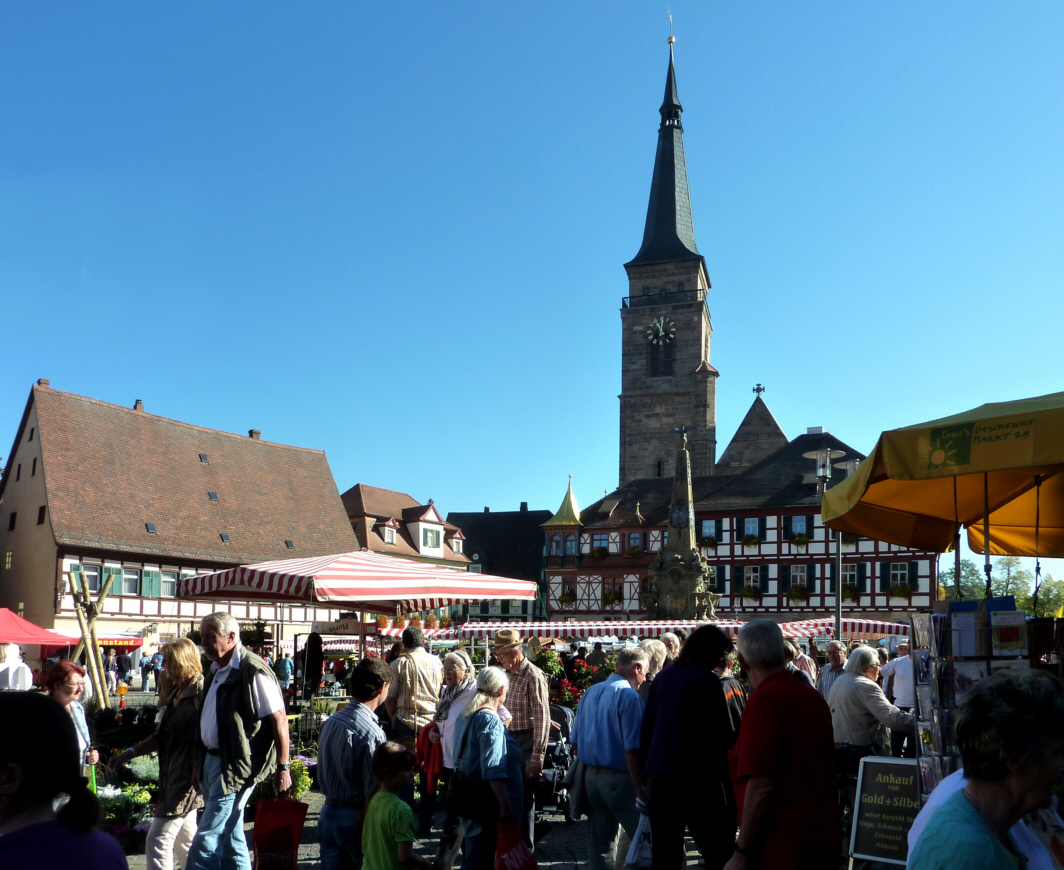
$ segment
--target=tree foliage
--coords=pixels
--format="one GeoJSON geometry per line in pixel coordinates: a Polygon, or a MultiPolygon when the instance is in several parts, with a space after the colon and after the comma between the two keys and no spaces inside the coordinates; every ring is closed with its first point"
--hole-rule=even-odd
{"type": "Polygon", "coordinates": [[[944,591],[947,600],[978,600],[985,597],[985,574],[972,560],[964,559],[961,562],[961,593],[959,597],[956,588],[954,570],[952,566],[938,575],[939,585],[944,591]]]}

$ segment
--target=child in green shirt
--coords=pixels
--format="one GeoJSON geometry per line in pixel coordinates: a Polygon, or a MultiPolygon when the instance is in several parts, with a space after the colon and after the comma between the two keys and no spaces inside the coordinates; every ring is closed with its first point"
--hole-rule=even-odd
{"type": "Polygon", "coordinates": [[[430,868],[430,862],[414,852],[415,828],[414,815],[409,806],[398,797],[397,793],[411,784],[416,763],[413,752],[396,743],[388,741],[377,748],[373,757],[373,767],[378,779],[378,789],[369,802],[366,810],[362,835],[362,845],[364,856],[363,870],[402,870],[406,868],[430,868]]]}

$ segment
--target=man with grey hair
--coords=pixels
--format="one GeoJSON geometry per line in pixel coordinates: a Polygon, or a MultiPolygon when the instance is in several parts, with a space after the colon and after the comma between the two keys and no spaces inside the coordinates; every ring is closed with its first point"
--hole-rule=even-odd
{"type": "Polygon", "coordinates": [[[844,645],[839,640],[833,640],[828,645],[826,649],[828,664],[821,669],[816,681],[816,688],[824,699],[826,701],[830,693],[831,688],[837,678],[843,675],[846,661],[846,653],[844,645]]]}
{"type": "Polygon", "coordinates": [[[262,659],[241,647],[237,621],[227,612],[215,612],[203,618],[200,623],[201,647],[212,664],[205,678],[201,702],[199,738],[205,752],[202,770],[192,783],[204,796],[205,807],[185,865],[190,870],[250,870],[251,865],[243,828],[243,811],[255,785],[275,772],[274,784],[278,794],[292,788],[289,770],[289,730],[281,691],[275,675],[262,659]]]}
{"type": "Polygon", "coordinates": [[[666,664],[671,663],[679,653],[680,649],[680,641],[678,635],[672,632],[666,632],[661,637],[661,642],[665,645],[667,652],[667,659],[666,664]]]}
{"type": "Polygon", "coordinates": [[[584,785],[588,808],[587,836],[590,870],[605,870],[614,866],[619,827],[631,838],[638,826],[639,814],[634,802],[642,793],[639,753],[643,703],[637,693],[649,667],[649,656],[645,650],[635,646],[618,652],[614,673],[604,682],[596,684],[587,689],[580,700],[571,735],[572,746],[586,767],[584,785]]]}
{"type": "Polygon", "coordinates": [[[738,657],[755,688],[745,707],[736,751],[737,769],[734,778],[740,813],[740,831],[732,857],[724,870],[745,870],[749,868],[787,868],[814,870],[838,865],[841,838],[834,784],[834,744],[830,710],[816,690],[791,677],[785,665],[784,640],[778,624],[764,618],[747,623],[738,633],[738,657]]]}

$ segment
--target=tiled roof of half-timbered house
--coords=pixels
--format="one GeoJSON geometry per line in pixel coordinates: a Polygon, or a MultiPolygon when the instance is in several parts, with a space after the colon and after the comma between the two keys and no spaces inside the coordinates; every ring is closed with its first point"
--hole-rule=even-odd
{"type": "Polygon", "coordinates": [[[233,564],[347,552],[357,547],[324,451],[261,441],[256,430],[250,437],[200,427],[145,412],[140,402],[132,409],[53,389],[45,383],[33,386],[18,437],[29,437],[22,431],[35,410],[49,516],[56,543],[63,546],[233,564]]]}

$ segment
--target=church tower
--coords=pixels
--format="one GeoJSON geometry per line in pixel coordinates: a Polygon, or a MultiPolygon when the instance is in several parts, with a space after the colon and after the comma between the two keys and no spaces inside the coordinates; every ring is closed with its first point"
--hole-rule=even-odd
{"type": "Polygon", "coordinates": [[[642,244],[634,258],[625,264],[630,294],[622,300],[622,390],[620,398],[620,486],[639,478],[674,476],[676,455],[674,429],[687,426],[691,469],[694,477],[712,475],[716,457],[715,403],[717,370],[709,363],[712,328],[707,299],[710,283],[704,258],[697,250],[688,181],[671,36],[670,55],[647,216],[642,244]]]}

